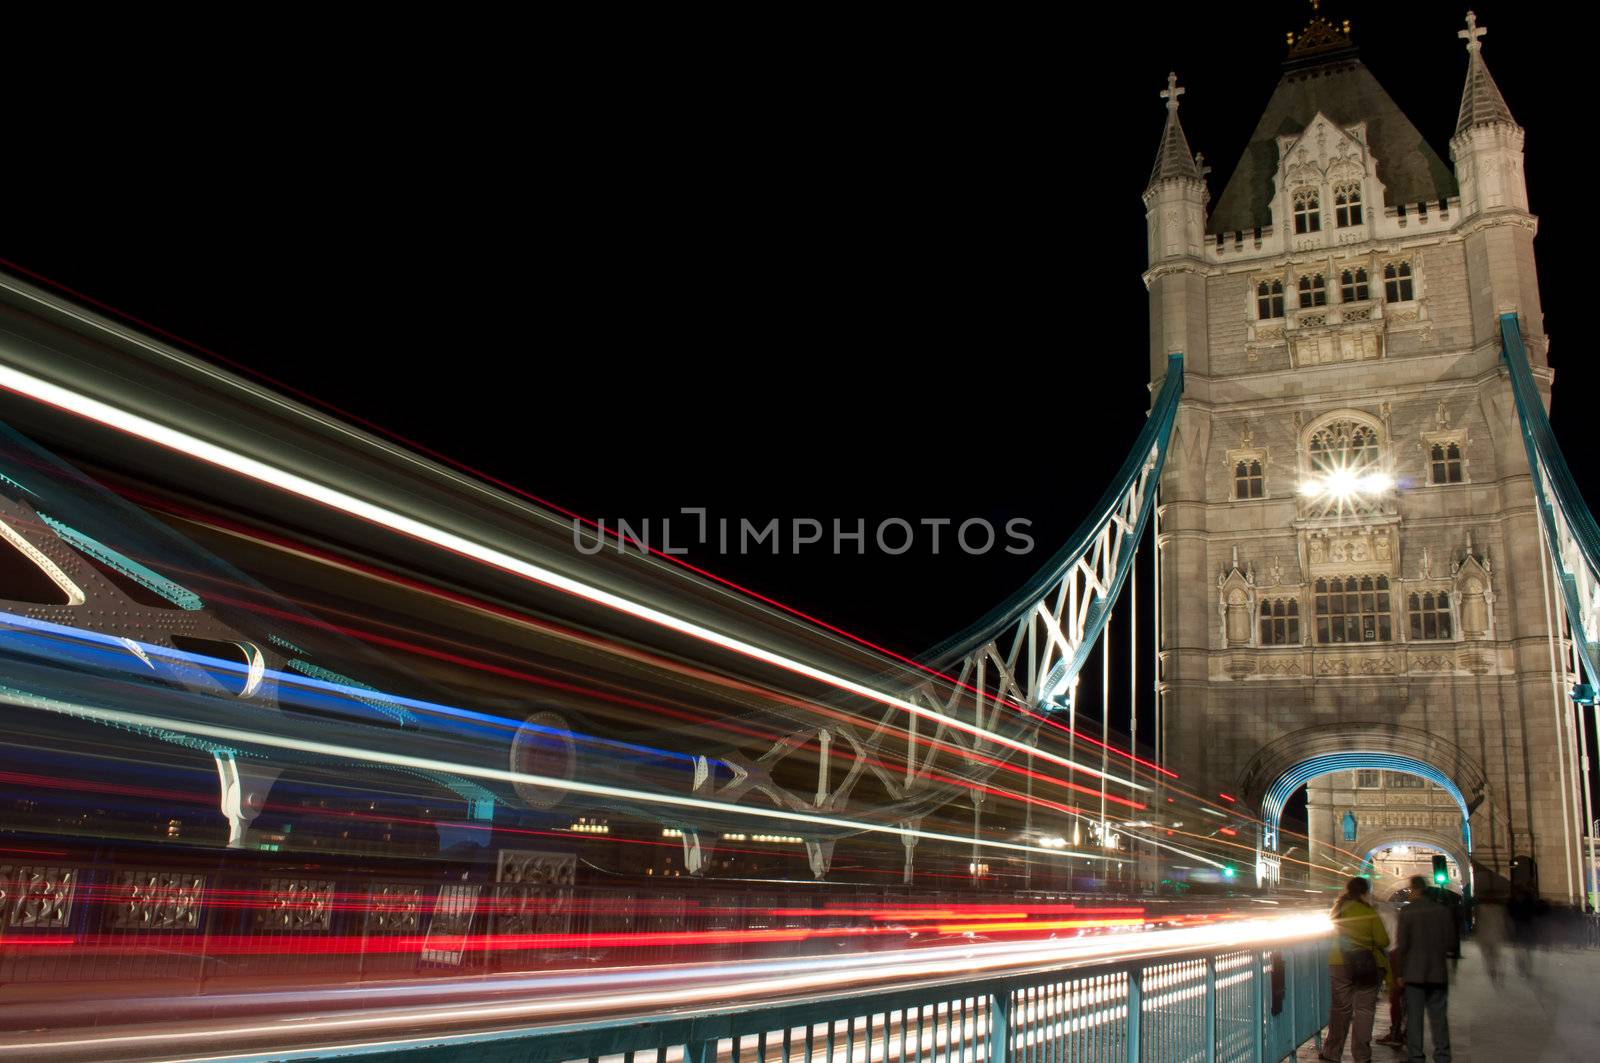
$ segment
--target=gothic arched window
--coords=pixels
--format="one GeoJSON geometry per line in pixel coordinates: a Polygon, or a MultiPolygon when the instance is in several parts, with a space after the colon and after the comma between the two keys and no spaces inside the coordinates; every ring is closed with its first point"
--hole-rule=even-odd
{"type": "Polygon", "coordinates": [[[1314,583],[1317,632],[1318,643],[1387,642],[1392,640],[1392,619],[1388,576],[1360,576],[1321,578],[1314,583]]]}
{"type": "Polygon", "coordinates": [[[1335,187],[1334,193],[1337,227],[1343,228],[1362,224],[1362,211],[1360,185],[1354,183],[1335,187]]]}
{"type": "Polygon", "coordinates": [[[1410,638],[1414,640],[1440,639],[1447,640],[1452,638],[1452,626],[1448,591],[1429,592],[1411,592],[1408,603],[1410,638]]]}
{"type": "Polygon", "coordinates": [[[1347,471],[1354,475],[1359,475],[1379,465],[1380,453],[1377,430],[1374,426],[1354,420],[1340,420],[1326,425],[1311,434],[1308,449],[1312,471],[1320,475],[1347,471]]]}
{"type": "Polygon", "coordinates": [[[1258,319],[1266,320],[1284,317],[1284,288],[1281,280],[1263,281],[1257,284],[1258,319]]]}
{"type": "Polygon", "coordinates": [[[1457,442],[1436,442],[1430,447],[1430,482],[1434,484],[1463,483],[1463,468],[1461,448],[1457,442]]]}
{"type": "Polygon", "coordinates": [[[1412,267],[1409,262],[1388,263],[1384,266],[1385,298],[1387,302],[1404,302],[1413,300],[1414,294],[1412,267]]]}
{"type": "Polygon", "coordinates": [[[1294,231],[1299,234],[1321,231],[1319,192],[1311,188],[1302,188],[1293,193],[1293,203],[1294,231]]]}
{"type": "Polygon", "coordinates": [[[1354,302],[1367,300],[1369,296],[1368,274],[1364,268],[1345,269],[1341,275],[1341,301],[1346,302],[1354,302]]]}
{"type": "Polygon", "coordinates": [[[1307,308],[1326,305],[1326,289],[1324,277],[1320,274],[1302,276],[1298,282],[1299,304],[1300,308],[1307,308]]]}
{"type": "Polygon", "coordinates": [[[1352,842],[1356,840],[1357,832],[1357,822],[1355,817],[1351,811],[1347,811],[1342,818],[1342,828],[1344,840],[1348,842],[1352,842]]]}
{"type": "Polygon", "coordinates": [[[1258,459],[1249,459],[1236,462],[1234,470],[1234,499],[1262,498],[1264,493],[1264,478],[1262,462],[1258,459]]]}
{"type": "Polygon", "coordinates": [[[1260,628],[1259,643],[1264,646],[1277,645],[1296,645],[1300,644],[1298,605],[1297,599],[1279,599],[1262,600],[1260,604],[1260,628]]]}

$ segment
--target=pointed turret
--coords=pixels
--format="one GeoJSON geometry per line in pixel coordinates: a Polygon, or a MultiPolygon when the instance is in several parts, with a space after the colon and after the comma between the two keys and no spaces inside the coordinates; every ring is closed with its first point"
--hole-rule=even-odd
{"type": "Polygon", "coordinates": [[[1530,213],[1523,167],[1524,132],[1515,122],[1484,62],[1481,39],[1486,32],[1469,10],[1465,30],[1457,33],[1466,43],[1468,66],[1456,133],[1449,144],[1460,189],[1475,337],[1491,351],[1499,346],[1499,314],[1515,310],[1521,317],[1523,335],[1534,365],[1543,364],[1545,348],[1532,242],[1537,223],[1530,213]]]}
{"type": "Polygon", "coordinates": [[[1482,45],[1480,40],[1487,32],[1485,28],[1478,26],[1474,12],[1470,11],[1466,15],[1467,30],[1458,31],[1458,37],[1466,39],[1469,56],[1468,72],[1460,106],[1456,135],[1461,134],[1473,127],[1498,123],[1515,125],[1508,107],[1482,57],[1482,45]]]}
{"type": "Polygon", "coordinates": [[[1204,234],[1209,197],[1200,160],[1192,154],[1178,118],[1179,97],[1183,94],[1175,73],[1169,73],[1166,87],[1159,95],[1166,101],[1167,117],[1151,177],[1143,196],[1146,211],[1149,268],[1144,276],[1151,299],[1151,369],[1157,380],[1164,371],[1168,355],[1178,351],[1185,355],[1185,374],[1200,377],[1209,372],[1206,354],[1204,234]]]}
{"type": "Polygon", "coordinates": [[[1167,101],[1167,118],[1150,179],[1149,187],[1167,179],[1197,180],[1201,178],[1200,170],[1190,149],[1178,116],[1179,98],[1186,90],[1178,86],[1176,72],[1169,72],[1168,87],[1159,94],[1167,101]]]}

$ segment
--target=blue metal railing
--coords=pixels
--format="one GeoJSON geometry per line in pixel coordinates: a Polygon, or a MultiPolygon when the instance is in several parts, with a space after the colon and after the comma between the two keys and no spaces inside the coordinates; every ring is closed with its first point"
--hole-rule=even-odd
{"type": "Polygon", "coordinates": [[[1327,938],[1297,941],[1272,950],[1182,951],[994,977],[939,982],[832,998],[725,1007],[698,1013],[619,1018],[529,1029],[258,1057],[283,1061],[353,1055],[370,1061],[517,1061],[611,1063],[1040,1063],[1091,1061],[1182,1063],[1277,1063],[1320,1032],[1328,1010],[1327,938]]]}

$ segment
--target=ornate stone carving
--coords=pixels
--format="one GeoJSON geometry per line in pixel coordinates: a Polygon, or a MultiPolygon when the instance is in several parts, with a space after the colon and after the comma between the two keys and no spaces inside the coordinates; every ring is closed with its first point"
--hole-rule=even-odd
{"type": "Polygon", "coordinates": [[[257,928],[287,931],[324,931],[331,928],[332,902],[335,883],[329,880],[286,878],[273,878],[262,881],[262,894],[268,898],[255,914],[254,923],[257,928]]]}
{"type": "Polygon", "coordinates": [[[414,934],[420,931],[422,887],[399,884],[386,884],[377,888],[367,920],[368,932],[375,934],[414,934]]]}
{"type": "Polygon", "coordinates": [[[1255,583],[1253,572],[1240,568],[1237,547],[1233,547],[1232,566],[1218,577],[1219,608],[1222,624],[1222,645],[1226,647],[1255,645],[1255,583]]]}
{"type": "Polygon", "coordinates": [[[68,925],[72,911],[77,875],[77,869],[60,867],[6,865],[0,867],[0,905],[4,914],[4,927],[39,929],[62,928],[68,925]]]}
{"type": "Polygon", "coordinates": [[[1396,530],[1392,525],[1369,525],[1352,528],[1313,529],[1307,533],[1307,552],[1312,576],[1380,573],[1389,574],[1395,572],[1396,530]]]}
{"type": "Polygon", "coordinates": [[[531,851],[501,850],[495,890],[494,931],[502,934],[562,933],[569,929],[577,857],[571,854],[531,851]]]}
{"type": "Polygon", "coordinates": [[[206,877],[192,874],[151,871],[122,871],[115,876],[117,902],[111,908],[109,923],[115,929],[160,930],[194,930],[198,928],[202,910],[206,877]]]}

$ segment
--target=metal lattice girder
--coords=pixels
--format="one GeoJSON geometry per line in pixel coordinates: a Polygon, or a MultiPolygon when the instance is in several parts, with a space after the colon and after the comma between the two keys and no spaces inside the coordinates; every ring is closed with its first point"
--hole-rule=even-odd
{"type": "Polygon", "coordinates": [[[845,811],[858,781],[871,774],[889,797],[888,804],[860,810],[876,820],[910,820],[932,812],[1032,744],[1038,715],[1063,708],[1131,570],[1137,544],[1150,517],[1183,386],[1183,357],[1175,353],[1143,430],[1090,517],[1032,581],[983,620],[926,656],[930,673],[901,698],[928,711],[924,715],[890,703],[867,728],[836,721],[790,733],[753,761],[735,752],[719,755],[735,772],[734,780],[714,791],[718,799],[735,802],[754,792],[791,811],[845,811]],[[776,764],[799,749],[817,753],[816,794],[790,792],[772,777],[776,764]]]}
{"type": "Polygon", "coordinates": [[[1516,312],[1500,314],[1504,361],[1507,365],[1548,545],[1559,571],[1563,605],[1589,685],[1594,688],[1600,680],[1600,649],[1595,640],[1600,634],[1600,527],[1584,500],[1554,434],[1530,368],[1516,312]]]}

